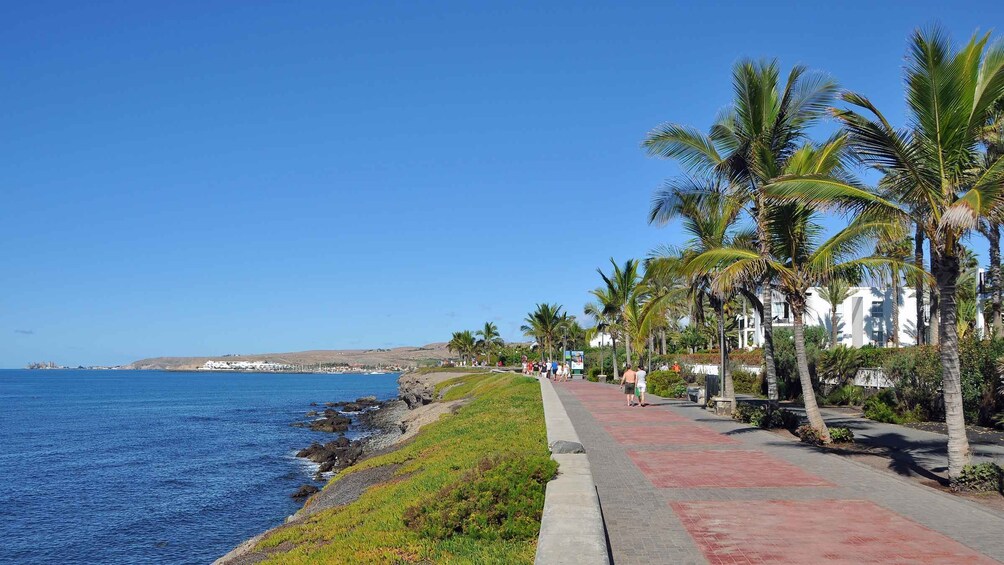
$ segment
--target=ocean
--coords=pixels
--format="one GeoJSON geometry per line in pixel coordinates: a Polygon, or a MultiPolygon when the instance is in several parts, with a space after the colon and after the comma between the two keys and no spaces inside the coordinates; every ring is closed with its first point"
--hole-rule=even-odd
{"type": "MultiPolygon", "coordinates": [[[[0,563],[34,564],[65,563],[210,563],[247,538],[278,525],[301,506],[289,497],[301,484],[312,484],[313,464],[295,458],[293,453],[315,441],[330,441],[337,436],[288,425],[325,402],[351,400],[371,394],[382,400],[396,396],[398,375],[223,373],[185,373],[152,371],[0,370],[0,563]]],[[[350,430],[349,437],[359,437],[360,430],[350,430]]]]}

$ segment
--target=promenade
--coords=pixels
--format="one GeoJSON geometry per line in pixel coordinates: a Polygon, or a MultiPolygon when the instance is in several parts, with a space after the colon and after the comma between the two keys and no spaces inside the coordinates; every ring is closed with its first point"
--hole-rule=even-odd
{"type": "Polygon", "coordinates": [[[576,381],[554,385],[586,451],[599,497],[613,562],[617,564],[642,563],[813,563],[982,564],[1004,562],[1004,514],[866,466],[709,413],[691,402],[651,398],[651,406],[626,408],[623,394],[613,385],[576,381]]]}

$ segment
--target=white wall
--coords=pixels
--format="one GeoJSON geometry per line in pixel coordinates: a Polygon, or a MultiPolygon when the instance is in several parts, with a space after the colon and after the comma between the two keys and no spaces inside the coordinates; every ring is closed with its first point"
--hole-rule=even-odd
{"type": "MultiPolygon", "coordinates": [[[[838,343],[849,346],[862,346],[871,344],[881,346],[886,344],[892,331],[892,290],[873,287],[852,287],[850,297],[837,307],[838,343]],[[856,299],[860,300],[860,319],[861,331],[855,335],[854,307],[856,299]],[[877,344],[873,338],[873,324],[877,324],[886,341],[877,344]],[[878,316],[872,316],[872,306],[877,304],[880,309],[878,316]]],[[[899,340],[901,345],[915,345],[916,313],[915,289],[901,287],[899,299],[899,340]]],[[[819,288],[813,287],[806,292],[807,308],[804,320],[806,326],[823,326],[828,334],[831,330],[830,317],[830,304],[821,298],[819,288]]],[[[758,320],[752,320],[755,316],[750,314],[749,334],[753,341],[746,346],[761,346],[763,339],[762,330],[758,320]]],[[[774,294],[774,318],[783,317],[784,300],[778,292],[774,294]]],[[[774,328],[791,328],[791,320],[774,320],[774,328]]]]}
{"type": "MultiPolygon", "coordinates": [[[[881,329],[887,343],[892,331],[892,289],[883,289],[872,287],[853,287],[851,296],[838,306],[837,313],[838,343],[848,346],[877,345],[883,347],[886,343],[876,343],[873,337],[873,324],[877,324],[881,329]],[[861,299],[861,315],[862,331],[858,338],[858,343],[855,343],[853,311],[855,299],[861,299]],[[872,306],[880,304],[881,318],[872,317],[872,306]]],[[[915,289],[901,288],[899,299],[899,340],[901,345],[916,345],[915,331],[916,327],[916,310],[915,289]]],[[[830,304],[821,298],[819,288],[812,288],[807,293],[807,310],[804,324],[822,326],[831,332],[830,319],[830,304]]]]}

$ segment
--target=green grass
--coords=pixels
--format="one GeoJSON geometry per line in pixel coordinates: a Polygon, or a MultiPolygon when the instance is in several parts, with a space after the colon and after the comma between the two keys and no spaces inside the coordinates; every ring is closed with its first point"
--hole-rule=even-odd
{"type": "Polygon", "coordinates": [[[433,366],[431,367],[421,367],[414,371],[420,374],[443,373],[459,373],[463,374],[484,373],[488,373],[492,367],[451,367],[433,366]]]}
{"type": "Polygon", "coordinates": [[[302,523],[279,529],[260,541],[258,548],[272,548],[283,545],[284,552],[271,555],[267,562],[288,564],[327,562],[354,563],[401,563],[424,562],[447,563],[531,563],[535,557],[537,525],[543,506],[543,486],[554,473],[556,465],[549,458],[538,382],[534,379],[508,374],[475,374],[450,379],[445,400],[470,396],[470,401],[457,412],[425,427],[414,439],[398,450],[358,463],[331,481],[364,469],[399,463],[395,479],[372,487],[352,504],[318,513],[302,523]],[[468,509],[458,517],[450,508],[468,509]],[[486,496],[496,501],[485,506],[486,496]]]}

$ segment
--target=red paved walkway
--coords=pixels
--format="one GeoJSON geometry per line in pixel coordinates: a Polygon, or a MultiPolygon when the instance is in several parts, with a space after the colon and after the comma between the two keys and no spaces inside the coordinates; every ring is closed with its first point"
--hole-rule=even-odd
{"type": "Polygon", "coordinates": [[[765,431],[753,431],[729,420],[717,418],[689,404],[654,398],[654,406],[627,408],[622,394],[609,385],[575,382],[555,385],[588,453],[608,527],[615,562],[806,563],[999,563],[986,555],[1004,556],[1004,516],[983,511],[969,503],[808,448],[765,431]],[[664,506],[652,508],[652,500],[664,506]]]}

